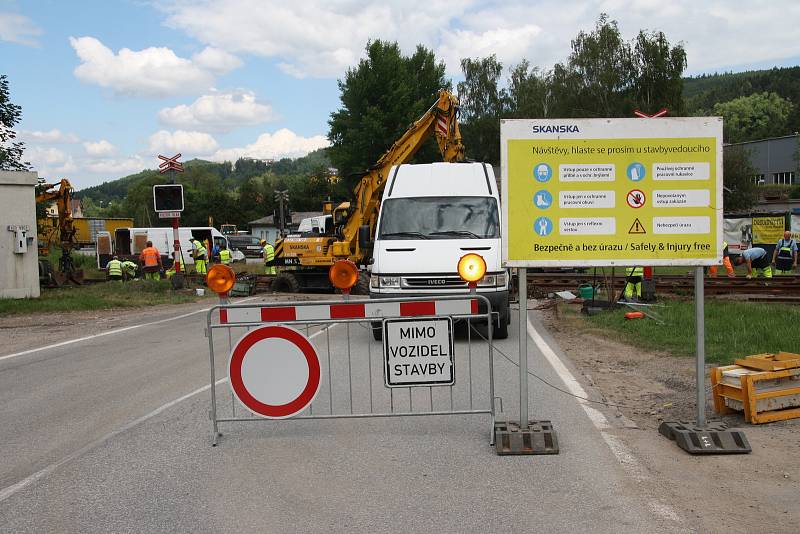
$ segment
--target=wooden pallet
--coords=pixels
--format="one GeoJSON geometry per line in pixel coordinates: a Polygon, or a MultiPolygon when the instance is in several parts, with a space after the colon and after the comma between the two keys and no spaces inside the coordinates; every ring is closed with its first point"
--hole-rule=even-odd
{"type": "Polygon", "coordinates": [[[742,411],[746,422],[758,424],[800,417],[800,367],[771,371],[752,369],[738,365],[712,368],[710,379],[712,386],[712,394],[715,411],[722,415],[736,411],[742,411]]]}
{"type": "Polygon", "coordinates": [[[764,354],[750,355],[743,359],[734,360],[736,364],[744,367],[766,371],[775,371],[800,367],[800,354],[784,352],[780,352],[775,354],[764,354]]]}

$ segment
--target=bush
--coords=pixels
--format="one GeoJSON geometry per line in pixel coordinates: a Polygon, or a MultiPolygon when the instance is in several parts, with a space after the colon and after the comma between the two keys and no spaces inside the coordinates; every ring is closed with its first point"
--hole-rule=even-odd
{"type": "Polygon", "coordinates": [[[788,199],[793,188],[793,186],[780,184],[770,184],[759,187],[759,192],[762,197],[766,199],[775,199],[784,200],[788,199]]]}
{"type": "Polygon", "coordinates": [[[800,199],[800,184],[793,186],[789,194],[789,198],[794,199],[800,199]]]}

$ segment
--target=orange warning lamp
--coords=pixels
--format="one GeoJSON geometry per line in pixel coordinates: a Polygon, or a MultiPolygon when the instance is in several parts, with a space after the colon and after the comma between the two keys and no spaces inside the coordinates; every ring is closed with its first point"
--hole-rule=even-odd
{"type": "Polygon", "coordinates": [[[235,272],[229,266],[222,264],[216,264],[209,269],[206,278],[207,287],[216,293],[220,295],[224,294],[230,291],[235,283],[236,279],[235,272]]]}
{"type": "Polygon", "coordinates": [[[352,261],[346,260],[338,260],[329,268],[329,280],[335,287],[343,292],[348,293],[351,288],[357,283],[359,275],[358,267],[352,261]]]}
{"type": "Polygon", "coordinates": [[[481,255],[474,253],[469,253],[460,258],[457,269],[460,277],[471,285],[475,284],[483,278],[487,269],[485,260],[481,255]]]}

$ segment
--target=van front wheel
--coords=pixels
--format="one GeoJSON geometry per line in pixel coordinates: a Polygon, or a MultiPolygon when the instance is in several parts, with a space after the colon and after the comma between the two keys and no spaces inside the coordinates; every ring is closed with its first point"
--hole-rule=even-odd
{"type": "Polygon", "coordinates": [[[509,334],[508,333],[508,320],[500,316],[497,322],[493,322],[493,339],[507,339],[509,334]]]}

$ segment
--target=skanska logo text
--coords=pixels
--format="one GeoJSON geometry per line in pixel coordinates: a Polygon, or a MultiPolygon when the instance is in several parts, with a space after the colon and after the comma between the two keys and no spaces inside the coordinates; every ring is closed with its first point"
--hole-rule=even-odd
{"type": "Polygon", "coordinates": [[[579,129],[577,125],[532,125],[532,133],[536,134],[539,133],[580,133],[579,129]]]}

